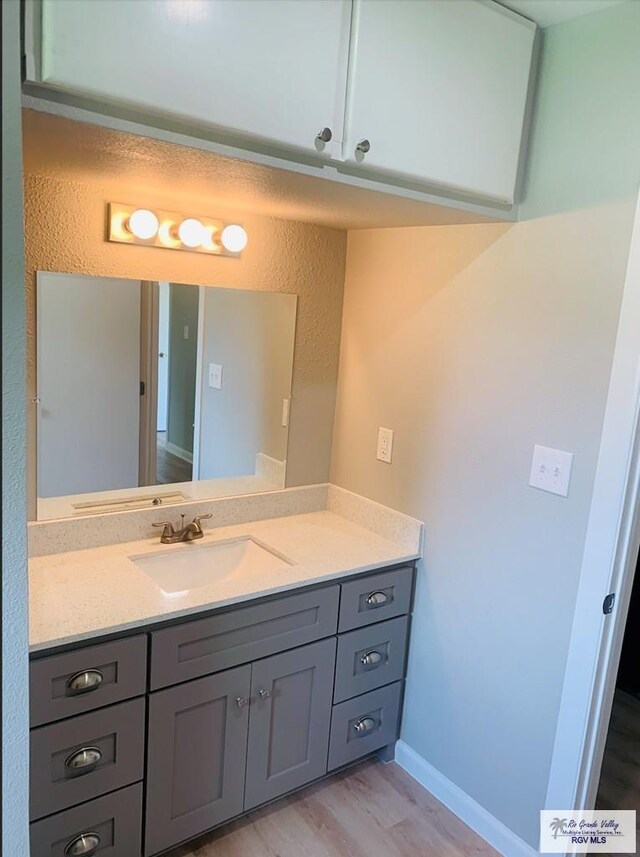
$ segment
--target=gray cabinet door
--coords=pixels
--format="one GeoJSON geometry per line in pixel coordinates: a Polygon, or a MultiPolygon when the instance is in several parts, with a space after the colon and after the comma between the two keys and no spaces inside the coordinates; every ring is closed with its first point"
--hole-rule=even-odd
{"type": "Polygon", "coordinates": [[[256,662],[252,665],[251,700],[246,781],[244,809],[248,810],[326,774],[336,645],[335,637],[256,662]]]}
{"type": "Polygon", "coordinates": [[[149,719],[145,855],[152,855],[190,838],[241,812],[243,804],[251,667],[247,665],[151,694],[149,705],[149,719]]]}

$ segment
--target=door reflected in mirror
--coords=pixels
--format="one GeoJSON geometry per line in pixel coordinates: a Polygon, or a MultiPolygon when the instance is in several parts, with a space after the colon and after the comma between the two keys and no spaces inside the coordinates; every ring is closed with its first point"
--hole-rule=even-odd
{"type": "Polygon", "coordinates": [[[295,295],[204,286],[39,272],[37,300],[37,516],[39,520],[279,489],[285,487],[287,450],[297,299],[295,295]]]}

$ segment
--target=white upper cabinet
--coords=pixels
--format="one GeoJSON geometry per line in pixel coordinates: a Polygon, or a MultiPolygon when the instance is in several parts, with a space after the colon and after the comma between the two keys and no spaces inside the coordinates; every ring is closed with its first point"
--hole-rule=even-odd
{"type": "Polygon", "coordinates": [[[348,0],[152,0],[31,0],[29,12],[36,39],[30,78],[57,89],[123,105],[157,110],[204,125],[314,152],[323,148],[315,140],[324,127],[331,129],[333,140],[325,155],[341,140],[351,4],[348,0]]]}
{"type": "MultiPolygon", "coordinates": [[[[515,200],[536,26],[491,0],[27,0],[27,76],[30,81],[107,105],[140,109],[186,120],[194,127],[209,128],[214,138],[268,155],[306,153],[331,158],[355,183],[373,178],[390,189],[394,176],[419,191],[511,205],[515,200]]],[[[335,172],[325,171],[329,178],[345,179],[335,172]]]]}
{"type": "Polygon", "coordinates": [[[514,201],[536,25],[488,0],[356,0],[351,37],[346,121],[343,157],[349,163],[439,187],[508,204],[514,201]]]}

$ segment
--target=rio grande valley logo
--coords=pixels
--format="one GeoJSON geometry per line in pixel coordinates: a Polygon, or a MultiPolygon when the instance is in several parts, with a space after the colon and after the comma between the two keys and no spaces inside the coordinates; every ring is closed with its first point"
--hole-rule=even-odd
{"type": "Polygon", "coordinates": [[[601,811],[542,810],[540,816],[540,852],[570,854],[590,853],[595,854],[599,853],[636,854],[636,814],[634,810],[601,811]]]}

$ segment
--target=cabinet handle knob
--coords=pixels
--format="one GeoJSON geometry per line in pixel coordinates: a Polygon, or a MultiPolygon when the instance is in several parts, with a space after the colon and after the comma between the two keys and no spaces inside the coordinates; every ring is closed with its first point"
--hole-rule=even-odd
{"type": "Polygon", "coordinates": [[[261,700],[265,700],[271,697],[271,692],[267,690],[261,688],[258,692],[258,696],[259,696],[261,700]]]}
{"type": "Polygon", "coordinates": [[[383,659],[383,655],[379,651],[375,650],[371,650],[362,655],[360,659],[361,663],[366,666],[370,666],[379,665],[383,659]]]}
{"type": "Polygon", "coordinates": [[[383,605],[389,602],[390,598],[385,592],[381,591],[376,591],[369,594],[366,599],[366,603],[371,607],[378,607],[383,605]]]}
{"type": "Polygon", "coordinates": [[[332,138],[332,130],[328,127],[324,127],[317,135],[317,140],[326,143],[330,142],[332,138]]]}
{"type": "Polygon", "coordinates": [[[362,139],[356,146],[356,151],[365,154],[369,152],[370,148],[370,141],[367,139],[362,139]]]}
{"type": "Polygon", "coordinates": [[[102,758],[102,752],[99,747],[92,746],[84,747],[70,755],[65,762],[65,767],[75,772],[85,774],[89,773],[94,770],[102,758]]]}
{"type": "Polygon", "coordinates": [[[377,721],[371,717],[364,717],[354,723],[354,730],[360,735],[368,733],[374,730],[378,725],[377,721]]]}
{"type": "Polygon", "coordinates": [[[104,679],[103,673],[98,669],[91,669],[83,671],[77,672],[66,681],[67,695],[74,695],[86,693],[96,690],[100,686],[104,679]]]}
{"type": "Polygon", "coordinates": [[[236,698],[236,704],[239,709],[241,709],[245,707],[249,704],[249,699],[244,697],[239,696],[237,697],[236,698]]]}
{"type": "Polygon", "coordinates": [[[65,848],[64,854],[73,857],[89,857],[95,853],[100,843],[100,835],[96,832],[87,832],[79,835],[69,842],[65,848]]]}

